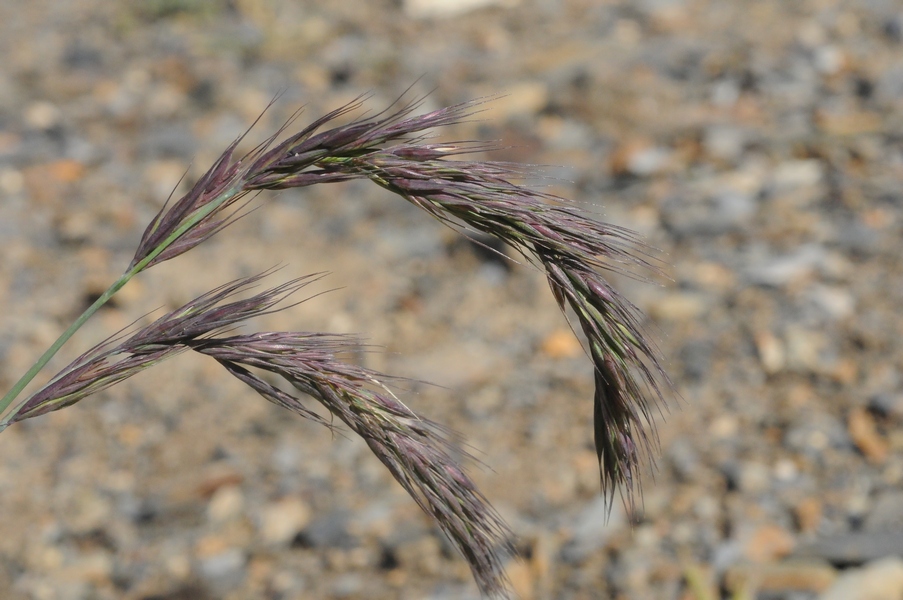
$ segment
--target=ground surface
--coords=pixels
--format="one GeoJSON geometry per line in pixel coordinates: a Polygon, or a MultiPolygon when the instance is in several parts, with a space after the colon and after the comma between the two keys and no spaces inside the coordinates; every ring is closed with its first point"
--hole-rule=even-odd
{"type": "MultiPolygon", "coordinates": [[[[865,2],[512,0],[455,15],[439,0],[333,2],[6,0],[0,6],[0,384],[6,390],[79,311],[125,268],[143,228],[189,165],[196,178],[279,91],[283,95],[256,131],[260,139],[303,103],[302,123],[371,90],[373,109],[381,109],[409,86],[433,107],[502,92],[477,122],[446,132],[449,139],[501,140],[508,148],[490,158],[552,165],[553,191],[586,204],[606,220],[638,230],[661,251],[670,279],[650,284],[619,278],[617,286],[646,312],[679,393],[663,423],[657,473],[646,473],[644,511],[632,529],[618,506],[606,523],[592,446],[590,365],[571,337],[539,273],[480,251],[414,208],[370,185],[348,184],[282,193],[216,239],[135,281],[74,340],[68,358],[156,307],[173,307],[228,280],[282,264],[278,279],[329,270],[315,291],[340,288],[263,322],[260,327],[360,333],[382,348],[361,358],[370,367],[443,385],[413,387],[404,401],[464,434],[491,471],[472,468],[476,479],[519,536],[525,560],[509,566],[520,598],[712,599],[903,599],[903,270],[899,256],[903,205],[903,6],[890,0],[865,2]]],[[[0,435],[0,596],[9,599],[475,598],[469,572],[365,447],[265,403],[204,361],[186,356],[64,411],[12,427],[0,435]]]]}

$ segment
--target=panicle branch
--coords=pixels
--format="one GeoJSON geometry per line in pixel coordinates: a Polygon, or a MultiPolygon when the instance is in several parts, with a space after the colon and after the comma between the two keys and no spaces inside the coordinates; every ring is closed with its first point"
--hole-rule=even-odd
{"type": "Polygon", "coordinates": [[[595,369],[594,434],[603,491],[611,496],[620,484],[629,507],[633,508],[635,491],[639,491],[640,478],[634,477],[642,452],[649,456],[657,444],[647,396],[650,390],[656,400],[662,401],[662,383],[670,386],[655,347],[645,339],[639,311],[605,281],[600,272],[628,272],[633,266],[659,272],[649,258],[651,251],[628,230],[593,220],[563,199],[512,183],[508,178],[519,173],[505,164],[452,161],[441,159],[411,160],[390,149],[348,161],[346,169],[362,173],[381,186],[401,196],[450,225],[483,232],[511,245],[525,258],[545,271],[554,296],[563,312],[570,305],[588,342],[588,352],[595,369]]]}
{"type": "Polygon", "coordinates": [[[224,332],[249,319],[285,308],[277,305],[315,279],[316,275],[300,278],[243,299],[230,299],[256,285],[266,273],[228,283],[183,305],[121,341],[113,339],[103,342],[71,363],[49,383],[27,399],[12,423],[66,407],[188,349],[217,360],[226,370],[270,402],[332,428],[332,423],[306,407],[298,397],[285,391],[254,373],[252,369],[277,375],[297,390],[315,399],[363,439],[409,494],[445,533],[468,562],[480,588],[487,596],[506,597],[507,585],[503,565],[513,535],[452,456],[452,445],[441,427],[411,411],[393,395],[385,384],[390,378],[341,360],[361,347],[352,336],[289,332],[266,332],[243,335],[221,336],[224,332]]]}
{"type": "Polygon", "coordinates": [[[16,422],[69,406],[88,396],[103,390],[188,349],[187,343],[224,330],[243,321],[274,310],[275,305],[319,277],[314,275],[294,280],[245,299],[224,303],[229,298],[253,286],[268,273],[264,273],[229,283],[203,295],[156,320],[123,341],[121,336],[105,340],[77,358],[27,399],[10,421],[16,422]]]}
{"type": "Polygon", "coordinates": [[[216,359],[230,372],[250,385],[267,399],[285,407],[293,401],[271,387],[261,390],[259,379],[249,383],[247,366],[278,375],[298,390],[314,398],[363,439],[374,453],[418,504],[437,524],[467,560],[482,591],[491,596],[507,595],[503,563],[504,556],[513,552],[510,546],[511,532],[450,454],[448,444],[439,426],[413,412],[392,395],[384,384],[384,377],[369,370],[339,361],[337,355],[347,352],[352,345],[348,338],[298,333],[258,333],[250,335],[200,341],[192,344],[194,350],[216,359]]]}

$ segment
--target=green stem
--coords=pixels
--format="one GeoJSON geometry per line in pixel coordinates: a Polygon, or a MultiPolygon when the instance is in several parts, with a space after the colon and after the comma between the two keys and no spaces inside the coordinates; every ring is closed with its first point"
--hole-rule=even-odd
{"type": "MultiPolygon", "coordinates": [[[[241,192],[241,185],[236,185],[226,190],[219,196],[194,213],[143,259],[118,279],[87,309],[79,316],[0,400],[0,415],[8,408],[34,378],[71,337],[83,326],[85,322],[135,276],[146,268],[148,264],[185,233],[227,201],[241,192]]],[[[6,428],[28,399],[24,400],[0,420],[0,432],[6,428]]]]}
{"type": "MultiPolygon", "coordinates": [[[[132,278],[137,273],[134,269],[124,274],[72,323],[68,329],[51,345],[37,361],[16,383],[0,401],[0,414],[4,411],[62,347],[86,321],[132,278]]],[[[5,428],[18,411],[18,407],[0,421],[0,427],[5,428]]]]}

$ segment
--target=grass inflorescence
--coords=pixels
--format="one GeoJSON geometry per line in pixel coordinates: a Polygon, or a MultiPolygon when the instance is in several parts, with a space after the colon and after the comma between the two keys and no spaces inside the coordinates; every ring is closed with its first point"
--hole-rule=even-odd
{"type": "Polygon", "coordinates": [[[543,271],[562,311],[570,310],[577,322],[571,325],[585,336],[595,378],[593,421],[602,490],[610,499],[618,488],[631,506],[639,487],[637,467],[656,442],[649,409],[669,383],[654,347],[643,335],[640,312],[605,280],[605,273],[655,268],[647,248],[628,230],[595,220],[566,200],[518,183],[531,168],[507,163],[466,160],[460,157],[488,148],[478,143],[431,144],[428,131],[469,119],[482,101],[468,102],[416,116],[419,102],[328,129],[334,120],[361,107],[361,98],[324,116],[279,142],[298,115],[252,152],[236,158],[237,139],[180,200],[164,206],[147,227],[126,271],[47,351],[0,401],[0,430],[13,423],[65,407],[186,351],[209,357],[267,400],[332,428],[332,423],[306,407],[300,395],[312,397],[362,439],[416,502],[437,523],[468,562],[483,594],[507,596],[504,561],[512,546],[513,535],[455,459],[451,440],[442,427],[411,411],[390,391],[391,378],[349,362],[348,358],[360,345],[354,337],[302,332],[234,333],[235,325],[275,310],[317,276],[303,277],[239,300],[242,293],[259,284],[264,274],[235,281],[208,292],[133,333],[109,339],[84,353],[29,397],[18,399],[24,388],[87,319],[138,273],[185,253],[233,223],[256,192],[359,179],[368,180],[414,204],[455,229],[489,235],[514,248],[524,259],[543,271]],[[261,374],[279,377],[286,385],[278,388],[261,374]]]}

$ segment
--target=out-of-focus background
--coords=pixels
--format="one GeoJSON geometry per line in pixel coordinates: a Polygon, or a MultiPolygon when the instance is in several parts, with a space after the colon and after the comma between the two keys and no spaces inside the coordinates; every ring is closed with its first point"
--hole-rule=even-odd
{"type": "MultiPolygon", "coordinates": [[[[522,599],[886,600],[903,598],[903,270],[899,259],[903,208],[903,4],[891,1],[526,0],[203,1],[5,0],[0,5],[0,384],[5,391],[57,335],[128,263],[141,232],[186,170],[193,180],[281,93],[249,140],[259,142],[302,104],[302,124],[368,91],[370,110],[381,110],[409,87],[430,108],[499,93],[477,120],[443,132],[445,139],[499,140],[506,149],[484,157],[548,165],[550,190],[584,204],[603,219],[641,232],[660,252],[668,276],[650,284],[619,277],[616,285],[646,313],[680,395],[669,397],[656,472],[646,471],[644,507],[634,526],[618,503],[607,520],[592,443],[592,371],[537,271],[499,259],[374,186],[359,182],[272,195],[258,210],[211,241],[135,280],[73,340],[56,366],[153,309],[170,308],[234,278],[283,264],[272,283],[313,272],[331,271],[312,291],[336,290],[258,323],[259,328],[358,332],[380,347],[360,359],[370,367],[444,386],[413,385],[401,398],[421,412],[463,433],[487,468],[470,467],[483,490],[516,531],[524,559],[508,565],[512,584],[522,599]]],[[[0,435],[0,596],[44,600],[135,599],[477,598],[468,569],[365,447],[267,404],[211,363],[187,355],[66,410],[12,427],[0,435]]]]}

